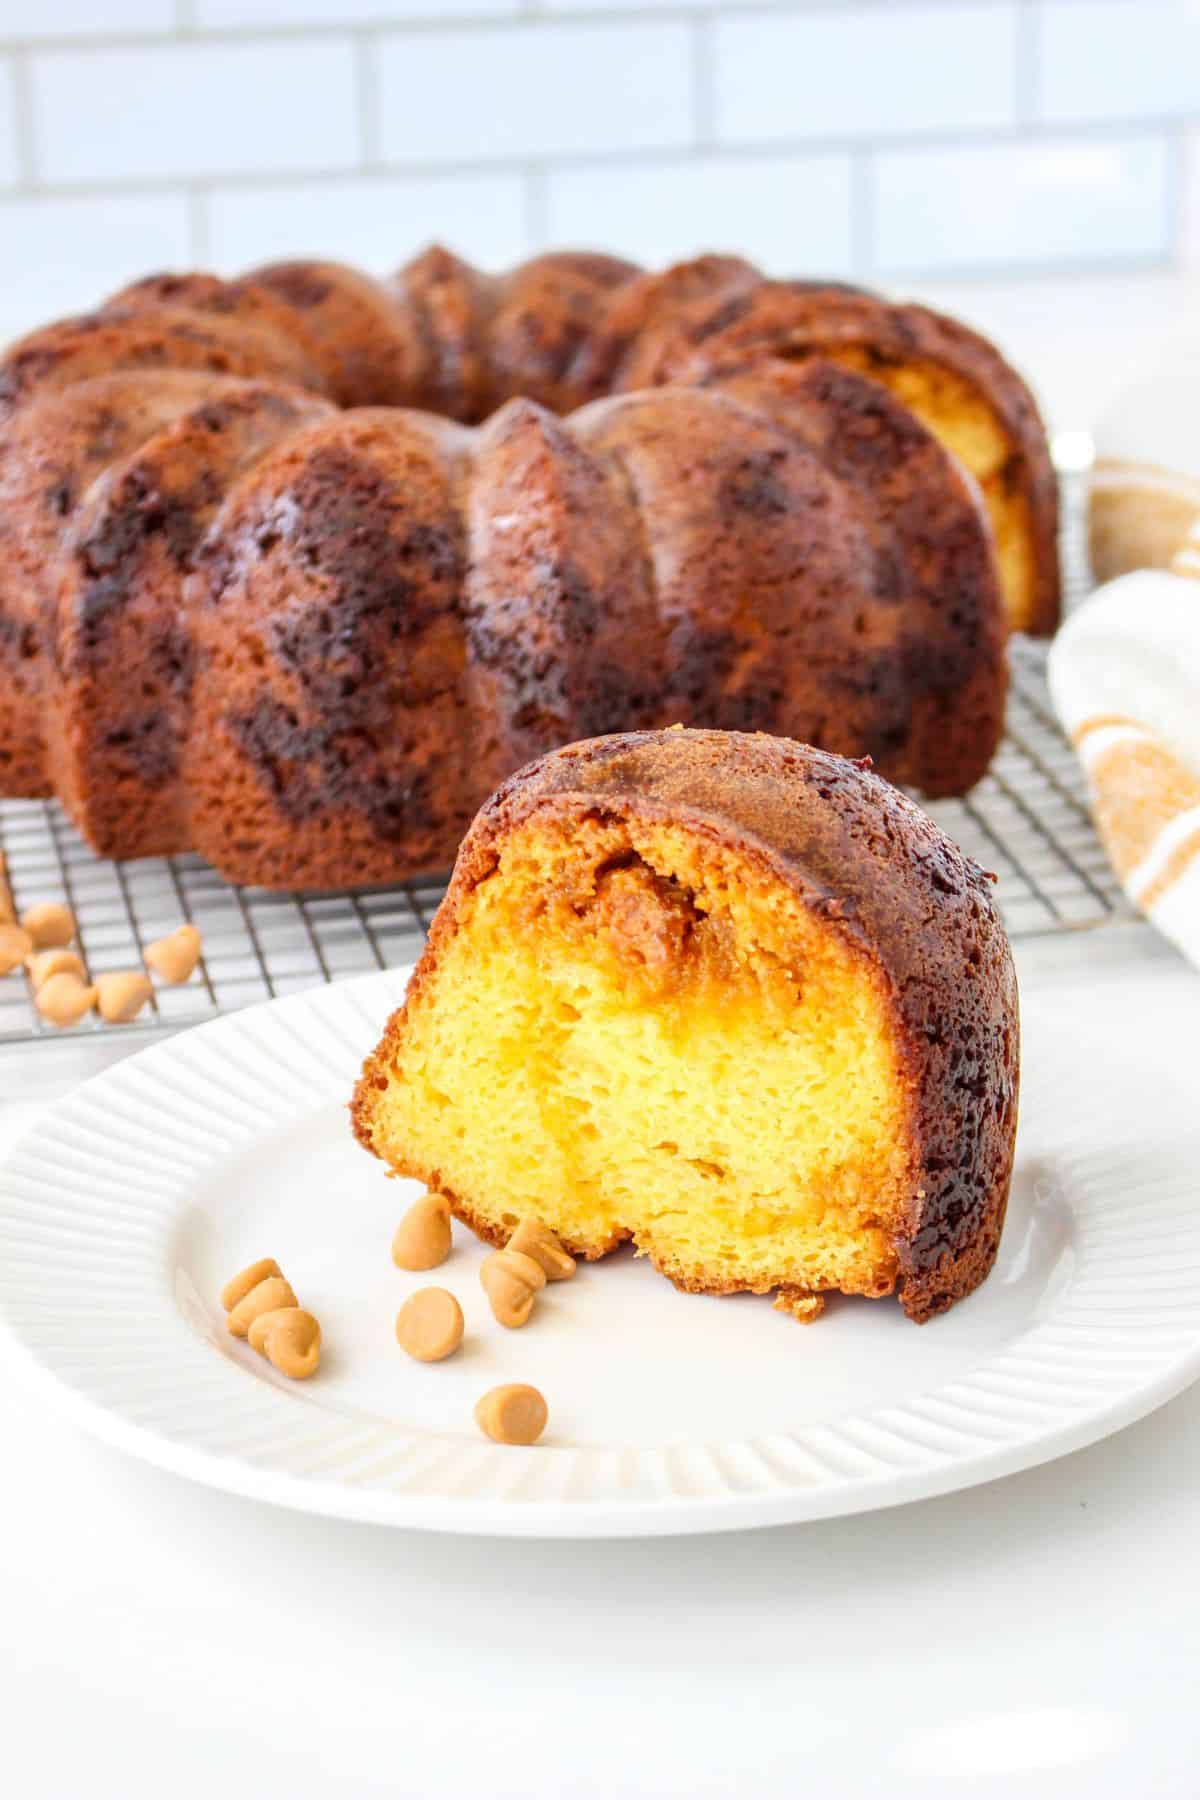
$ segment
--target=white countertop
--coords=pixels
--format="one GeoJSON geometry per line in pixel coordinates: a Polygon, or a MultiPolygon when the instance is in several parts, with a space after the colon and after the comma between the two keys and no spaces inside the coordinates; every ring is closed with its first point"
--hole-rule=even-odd
{"type": "MultiPolygon", "coordinates": [[[[44,1408],[10,1353],[0,1349],[0,1721],[0,1779],[13,1800],[141,1800],[142,1796],[476,1796],[756,1796],[961,1793],[1036,1796],[1195,1795],[1200,1789],[1195,1673],[1200,1642],[1200,1560],[1195,1549],[1200,1467],[1200,1385],[1110,1441],[1017,1478],[890,1512],[737,1536],[568,1545],[437,1538],[303,1517],[192,1486],[92,1442],[44,1408]]],[[[1128,1034],[1159,984],[1200,980],[1140,926],[1022,951],[1023,982],[1097,983],[1111,987],[1114,1028],[1128,1034]]],[[[0,1104],[0,1147],[31,1122],[53,1130],[53,1108],[0,1104]]],[[[48,1089],[86,1071],[45,1050],[48,1089]]]]}

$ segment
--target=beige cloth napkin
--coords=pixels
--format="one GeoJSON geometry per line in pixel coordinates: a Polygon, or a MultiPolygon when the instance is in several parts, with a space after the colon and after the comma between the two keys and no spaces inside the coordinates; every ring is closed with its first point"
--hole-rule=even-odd
{"type": "Polygon", "coordinates": [[[1169,345],[1160,366],[1142,375],[1119,398],[1095,429],[1095,460],[1088,483],[1088,538],[1092,575],[1098,584],[1133,570],[1177,568],[1183,573],[1200,573],[1200,343],[1191,333],[1169,345]],[[1191,552],[1191,568],[1183,566],[1191,552]]]}
{"type": "Polygon", "coordinates": [[[1054,703],[1086,771],[1098,831],[1127,895],[1190,959],[1200,965],[1200,429],[1200,345],[1189,335],[1121,397],[1096,430],[1096,456],[1088,491],[1089,552],[1098,590],[1063,626],[1050,652],[1049,679],[1054,703]]]}
{"type": "Polygon", "coordinates": [[[1062,627],[1050,653],[1048,672],[1052,696],[1062,723],[1080,755],[1087,778],[1098,831],[1127,896],[1189,958],[1200,966],[1200,580],[1200,531],[1175,554],[1172,570],[1141,569],[1104,584],[1062,627]]]}

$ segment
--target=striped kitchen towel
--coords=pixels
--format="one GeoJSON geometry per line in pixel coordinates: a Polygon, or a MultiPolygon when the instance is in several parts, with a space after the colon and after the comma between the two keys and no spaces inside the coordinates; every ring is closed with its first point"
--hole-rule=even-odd
{"type": "Polygon", "coordinates": [[[1200,520],[1176,553],[1170,569],[1141,569],[1105,583],[1062,627],[1050,651],[1048,672],[1053,702],[1086,772],[1097,829],[1128,898],[1194,962],[1200,965],[1200,581],[1200,520]]]}

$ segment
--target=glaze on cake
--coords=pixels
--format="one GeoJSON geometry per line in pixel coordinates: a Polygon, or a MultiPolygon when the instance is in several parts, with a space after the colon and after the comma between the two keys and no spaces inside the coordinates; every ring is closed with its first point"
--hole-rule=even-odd
{"type": "Polygon", "coordinates": [[[862,765],[775,737],[681,730],[607,737],[552,753],[503,784],[472,825],[405,1000],[364,1068],[351,1109],[358,1139],[397,1173],[424,1181],[488,1242],[503,1243],[521,1215],[538,1216],[573,1254],[596,1260],[629,1239],[679,1286],[696,1292],[775,1291],[783,1308],[809,1318],[829,1290],[880,1297],[895,1292],[909,1317],[922,1322],[972,1291],[993,1266],[1013,1163],[1019,1058],[1016,977],[986,876],[910,801],[862,765]]]}
{"type": "MultiPolygon", "coordinates": [[[[0,368],[0,793],[59,796],[96,850],[119,857],[197,849],[230,878],[280,887],[387,882],[445,868],[481,799],[519,763],[578,736],[672,724],[771,730],[874,759],[885,775],[934,795],[965,791],[985,771],[1001,730],[1005,689],[1006,573],[969,467],[945,449],[945,407],[928,430],[918,418],[931,358],[908,363],[880,322],[881,362],[865,374],[835,342],[802,356],[733,342],[732,303],[867,308],[883,323],[904,311],[845,289],[768,282],[738,258],[706,257],[654,277],[600,254],[563,252],[494,278],[435,248],[385,284],[333,263],[276,264],[229,283],[205,274],[153,276],[124,290],[96,314],[51,325],[15,346],[0,368]]],[[[1009,472],[1047,467],[1044,442],[1018,380],[992,352],[972,364],[969,418],[1010,419],[1009,472]]],[[[1048,593],[1056,567],[1031,525],[1023,549],[1048,593]]]]}

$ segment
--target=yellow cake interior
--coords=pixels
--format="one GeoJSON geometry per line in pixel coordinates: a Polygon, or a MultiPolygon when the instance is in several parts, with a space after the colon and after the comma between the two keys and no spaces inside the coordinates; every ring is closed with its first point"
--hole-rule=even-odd
{"type": "Polygon", "coordinates": [[[879,971],[764,866],[680,828],[592,816],[574,822],[530,822],[505,839],[498,868],[468,895],[427,981],[411,999],[401,1036],[376,1070],[370,1105],[372,1140],[391,1165],[448,1193],[472,1222],[498,1235],[529,1211],[541,1216],[578,1254],[600,1255],[628,1237],[682,1285],[716,1291],[783,1286],[878,1294],[892,1290],[897,1272],[891,1234],[914,1188],[908,1090],[879,971]]]}

